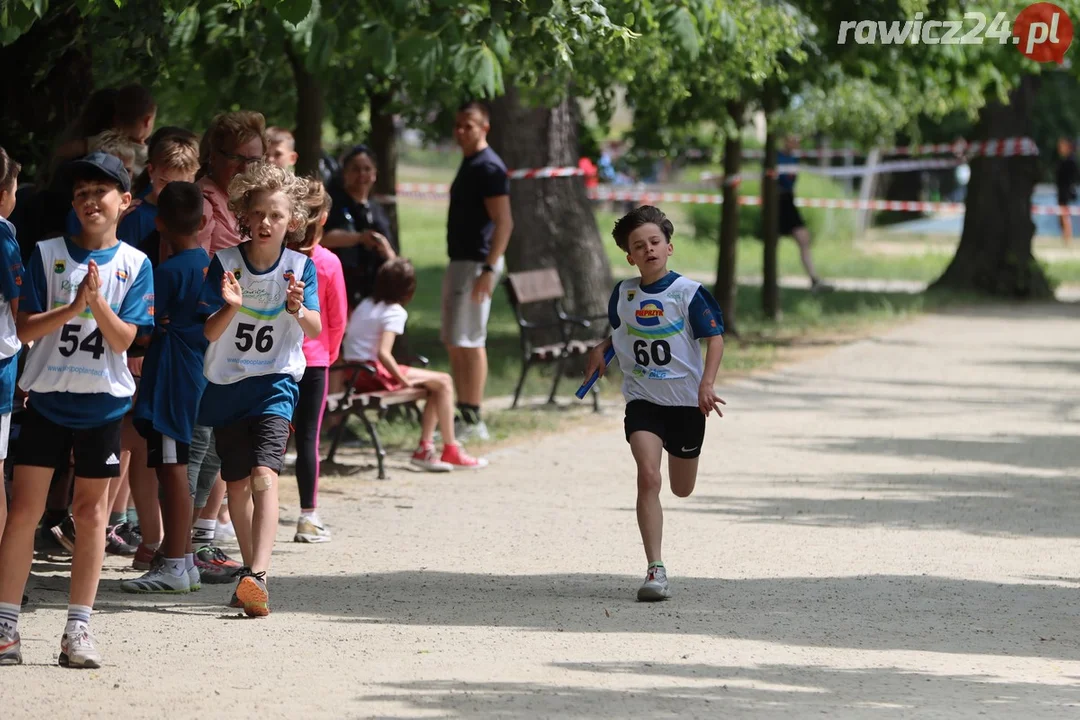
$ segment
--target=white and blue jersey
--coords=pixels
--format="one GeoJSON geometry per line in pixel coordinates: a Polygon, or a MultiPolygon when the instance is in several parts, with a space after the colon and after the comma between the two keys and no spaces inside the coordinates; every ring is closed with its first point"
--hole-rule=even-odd
{"type": "Polygon", "coordinates": [[[209,254],[199,246],[173,255],[154,270],[155,318],[154,334],[143,361],[142,377],[134,409],[134,419],[151,425],[155,431],[176,441],[189,444],[206,380],[203,371],[204,355],[209,344],[204,333],[204,319],[198,311],[198,303],[210,261],[209,254]]]}
{"type": "MultiPolygon", "coordinates": [[[[31,405],[42,415],[58,425],[73,428],[97,427],[121,418],[130,407],[136,384],[127,366],[126,353],[115,353],[108,346],[90,310],[86,309],[58,330],[37,340],[29,352],[19,386],[28,392],[31,405]]],[[[149,261],[144,254],[127,244],[118,242],[110,248],[90,251],[80,247],[63,236],[39,242],[33,250],[20,302],[20,312],[40,313],[71,304],[92,260],[97,264],[101,281],[100,292],[121,320],[141,328],[152,327],[154,308],[153,276],[149,261]]]]}
{"type": "Polygon", "coordinates": [[[10,303],[20,297],[24,271],[21,256],[21,252],[16,239],[14,226],[5,218],[0,218],[0,415],[12,412],[14,394],[17,376],[18,355],[22,346],[17,336],[15,320],[10,303]]]}
{"type": "Polygon", "coordinates": [[[643,400],[665,406],[697,406],[703,363],[699,339],[723,334],[724,330],[721,311],[714,298],[701,284],[670,271],[658,281],[645,285],[637,278],[622,281],[616,285],[609,302],[609,320],[612,327],[612,340],[623,376],[623,391],[626,401],[643,400]]]}
{"type": "Polygon", "coordinates": [[[200,299],[199,312],[206,318],[225,305],[220,289],[224,272],[233,273],[243,291],[243,303],[217,341],[210,343],[204,362],[204,373],[209,382],[204,394],[208,401],[201,404],[198,424],[213,427],[225,426],[246,417],[278,415],[291,420],[299,394],[297,383],[307,367],[302,348],[304,334],[296,318],[286,312],[287,289],[291,279],[297,278],[305,283],[303,306],[312,311],[319,312],[316,268],[311,259],[300,253],[284,248],[277,262],[268,270],[260,273],[253,270],[246,257],[247,243],[219,251],[211,261],[200,299]]]}

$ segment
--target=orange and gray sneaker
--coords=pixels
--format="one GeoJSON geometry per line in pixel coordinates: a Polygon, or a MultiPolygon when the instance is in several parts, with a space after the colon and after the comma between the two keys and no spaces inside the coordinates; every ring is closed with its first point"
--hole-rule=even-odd
{"type": "Polygon", "coordinates": [[[235,592],[236,599],[243,604],[244,613],[250,617],[263,617],[269,614],[268,594],[265,577],[265,571],[255,573],[245,567],[245,573],[241,577],[235,592]]]}
{"type": "Polygon", "coordinates": [[[460,445],[454,444],[445,444],[440,460],[456,469],[461,468],[466,469],[473,468],[473,469],[486,467],[488,463],[487,459],[471,457],[460,445]]]}

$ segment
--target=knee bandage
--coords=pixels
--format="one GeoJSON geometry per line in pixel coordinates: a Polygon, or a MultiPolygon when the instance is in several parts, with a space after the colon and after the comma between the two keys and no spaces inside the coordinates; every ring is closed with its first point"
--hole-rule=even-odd
{"type": "Polygon", "coordinates": [[[270,470],[264,468],[260,468],[252,474],[251,480],[252,490],[255,492],[263,492],[268,490],[273,487],[274,475],[270,470]]]}

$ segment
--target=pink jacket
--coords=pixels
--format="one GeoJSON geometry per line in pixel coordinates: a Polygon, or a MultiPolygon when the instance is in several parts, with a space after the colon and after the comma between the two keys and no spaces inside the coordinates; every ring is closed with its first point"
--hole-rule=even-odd
{"type": "Polygon", "coordinates": [[[345,285],[342,265],[337,255],[320,245],[316,245],[311,256],[316,268],[318,287],[318,294],[322,326],[322,331],[316,339],[304,338],[303,349],[308,367],[329,367],[337,360],[346,326],[348,313],[345,285]]]}
{"type": "Polygon", "coordinates": [[[219,188],[207,175],[197,182],[203,192],[204,200],[204,215],[207,219],[207,223],[199,235],[199,243],[212,257],[216,252],[240,244],[241,240],[237,218],[228,206],[229,199],[227,193],[219,188]]]}

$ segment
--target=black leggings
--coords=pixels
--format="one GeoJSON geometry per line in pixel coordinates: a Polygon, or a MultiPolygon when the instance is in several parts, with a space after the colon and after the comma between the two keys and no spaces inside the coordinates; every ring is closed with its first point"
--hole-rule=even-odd
{"type": "Polygon", "coordinates": [[[299,383],[299,398],[294,412],[293,421],[297,456],[296,471],[301,509],[316,509],[319,472],[319,438],[328,389],[328,369],[324,367],[308,367],[299,383]]]}

